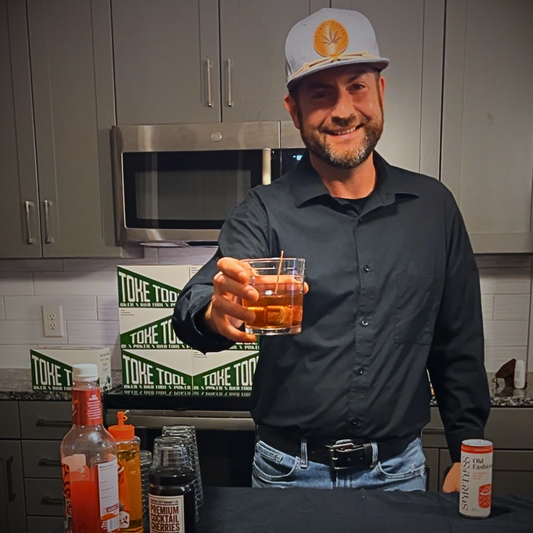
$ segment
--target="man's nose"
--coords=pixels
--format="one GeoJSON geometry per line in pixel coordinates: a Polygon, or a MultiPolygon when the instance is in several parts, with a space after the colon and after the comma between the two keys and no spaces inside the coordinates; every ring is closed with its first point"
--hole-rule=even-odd
{"type": "Polygon", "coordinates": [[[346,91],[339,91],[332,112],[333,117],[341,119],[346,119],[353,115],[354,111],[352,99],[350,94],[346,91]]]}

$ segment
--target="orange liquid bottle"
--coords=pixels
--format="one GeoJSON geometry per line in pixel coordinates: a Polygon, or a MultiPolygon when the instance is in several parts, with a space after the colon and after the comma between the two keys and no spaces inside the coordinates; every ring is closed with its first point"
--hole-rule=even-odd
{"type": "Polygon", "coordinates": [[[119,490],[120,512],[120,533],[143,533],[142,480],[140,458],[140,439],[134,435],[134,426],[124,423],[127,417],[123,411],[117,412],[118,425],[109,426],[109,431],[116,440],[119,465],[119,490]]]}
{"type": "Polygon", "coordinates": [[[97,382],[98,378],[97,366],[93,364],[73,365],[72,414],[73,426],[61,442],[61,456],[65,510],[65,533],[119,533],[118,467],[116,442],[103,426],[102,408],[100,390],[97,382]]]}

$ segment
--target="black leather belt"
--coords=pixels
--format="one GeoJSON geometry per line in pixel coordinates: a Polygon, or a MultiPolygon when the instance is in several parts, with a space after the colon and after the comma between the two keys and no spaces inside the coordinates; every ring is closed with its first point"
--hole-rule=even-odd
{"type": "MultiPolygon", "coordinates": [[[[307,439],[307,455],[309,460],[315,462],[327,465],[336,470],[351,468],[358,470],[363,470],[371,467],[373,458],[372,445],[368,442],[349,439],[335,440],[321,440],[307,439]]],[[[274,448],[290,455],[301,456],[301,435],[295,431],[263,425],[256,425],[256,437],[274,448]]],[[[378,460],[383,462],[402,453],[413,440],[418,437],[418,433],[407,437],[395,438],[377,443],[378,451],[378,460]]]]}

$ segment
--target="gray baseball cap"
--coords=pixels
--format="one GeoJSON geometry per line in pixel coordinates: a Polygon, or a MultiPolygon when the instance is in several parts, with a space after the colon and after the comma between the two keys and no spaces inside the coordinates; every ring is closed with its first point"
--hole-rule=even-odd
{"type": "Polygon", "coordinates": [[[287,86],[290,91],[301,78],[324,69],[351,64],[368,64],[378,70],[386,68],[390,63],[389,59],[381,57],[374,30],[370,22],[364,15],[355,11],[330,8],[323,8],[299,22],[291,29],[286,40],[285,51],[287,66],[287,86]]]}

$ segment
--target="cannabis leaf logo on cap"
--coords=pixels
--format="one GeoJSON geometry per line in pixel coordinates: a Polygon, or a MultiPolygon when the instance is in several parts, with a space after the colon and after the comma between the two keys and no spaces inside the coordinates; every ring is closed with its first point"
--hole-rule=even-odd
{"type": "Polygon", "coordinates": [[[334,20],[325,20],[316,29],[314,35],[314,48],[320,56],[334,58],[343,53],[346,49],[348,45],[348,33],[342,24],[334,20]]]}

